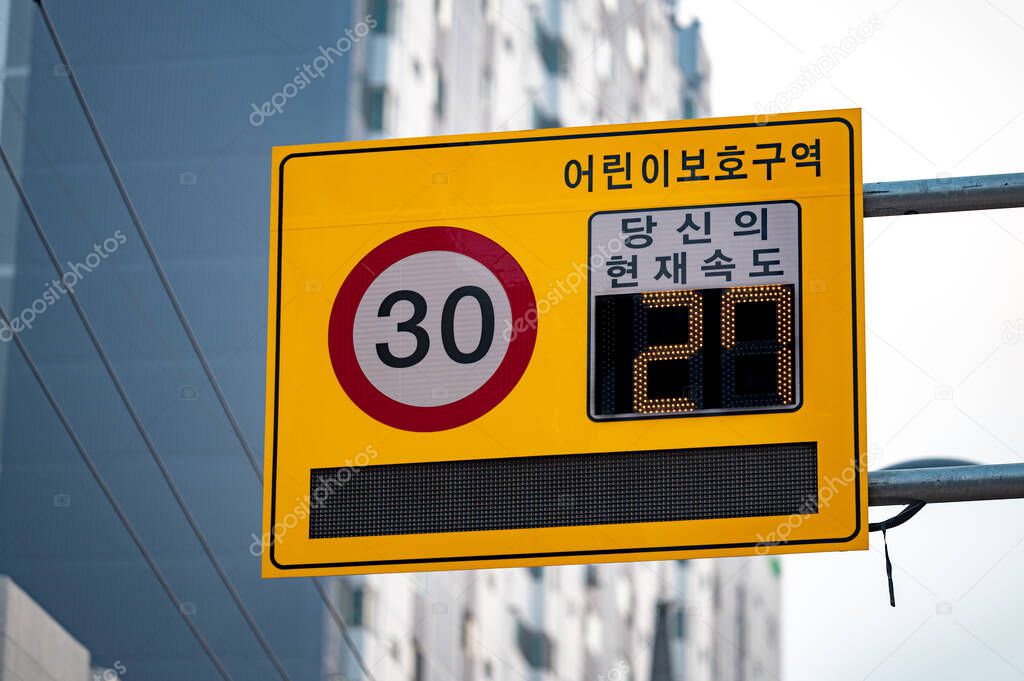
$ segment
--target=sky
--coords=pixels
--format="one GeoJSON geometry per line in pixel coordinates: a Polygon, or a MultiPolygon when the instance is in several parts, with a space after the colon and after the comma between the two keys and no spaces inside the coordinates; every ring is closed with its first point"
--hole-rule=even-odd
{"type": "MultiPolygon", "coordinates": [[[[1024,171],[1024,3],[1007,0],[889,0],[848,3],[682,0],[681,13],[700,17],[711,63],[713,116],[855,107],[863,108],[864,182],[871,182],[1024,171]]],[[[865,255],[869,469],[876,469],[919,457],[950,456],[991,464],[1024,461],[1024,421],[1020,415],[1024,344],[1024,209],[866,219],[865,255]]],[[[1024,607],[1024,501],[995,501],[928,506],[909,523],[888,533],[898,607],[889,607],[881,537],[872,534],[871,551],[788,556],[783,559],[784,677],[787,681],[976,678],[996,680],[1024,678],[1024,646],[1020,645],[1019,614],[1024,607]]],[[[871,509],[872,521],[894,514],[899,508],[871,509]]]]}

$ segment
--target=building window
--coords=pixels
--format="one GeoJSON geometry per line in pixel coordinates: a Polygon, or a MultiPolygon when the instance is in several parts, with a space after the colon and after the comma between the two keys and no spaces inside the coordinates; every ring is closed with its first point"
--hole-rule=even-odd
{"type": "Polygon", "coordinates": [[[534,579],[540,581],[543,577],[543,567],[530,567],[528,569],[530,576],[534,579]]]}
{"type": "Polygon", "coordinates": [[[392,1],[390,0],[368,0],[367,11],[376,21],[376,25],[372,30],[377,33],[388,33],[392,32],[394,19],[392,1]]]}
{"type": "Polygon", "coordinates": [[[472,641],[475,637],[474,628],[474,619],[473,615],[468,609],[464,609],[460,623],[460,640],[461,646],[464,651],[469,651],[472,646],[472,641]]]}
{"type": "Polygon", "coordinates": [[[678,607],[675,612],[674,621],[674,629],[673,633],[676,638],[681,640],[686,638],[686,613],[682,607],[678,607]]]}
{"type": "Polygon", "coordinates": [[[535,31],[537,38],[538,51],[547,73],[552,74],[565,73],[569,62],[568,50],[565,44],[558,36],[552,35],[545,30],[540,23],[535,21],[535,31]]]}
{"type": "Polygon", "coordinates": [[[418,641],[413,641],[413,660],[412,681],[425,681],[426,677],[425,663],[423,651],[418,641]]]}
{"type": "Polygon", "coordinates": [[[379,132],[385,130],[385,117],[387,102],[387,91],[385,87],[366,84],[363,90],[363,102],[362,111],[365,125],[368,130],[379,132]]]}
{"type": "Polygon", "coordinates": [[[533,109],[533,128],[554,128],[561,127],[561,122],[557,117],[546,114],[535,106],[533,109]]]}
{"type": "Polygon", "coordinates": [[[368,627],[367,614],[367,596],[365,586],[343,578],[339,583],[339,609],[346,622],[353,627],[368,627]]]}
{"type": "Polygon", "coordinates": [[[684,110],[683,114],[684,118],[690,119],[696,117],[696,108],[692,97],[688,96],[684,98],[684,110]]]}
{"type": "Polygon", "coordinates": [[[553,645],[549,637],[543,631],[531,629],[521,621],[517,620],[517,644],[525,659],[532,668],[543,670],[552,670],[553,645]]]}
{"type": "Polygon", "coordinates": [[[585,565],[585,587],[592,588],[599,586],[599,579],[597,566],[593,565],[585,565]]]}
{"type": "Polygon", "coordinates": [[[436,77],[435,90],[434,112],[436,117],[441,120],[444,116],[445,110],[446,84],[443,70],[440,63],[435,63],[435,70],[436,77]]]}

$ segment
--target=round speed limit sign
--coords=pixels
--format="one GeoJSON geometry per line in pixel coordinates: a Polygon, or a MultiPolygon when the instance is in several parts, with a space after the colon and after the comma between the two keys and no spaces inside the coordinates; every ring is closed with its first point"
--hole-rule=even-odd
{"type": "Polygon", "coordinates": [[[506,250],[492,240],[468,229],[438,226],[411,230],[387,240],[368,253],[345,279],[334,302],[329,325],[329,351],[335,374],[349,398],[372,418],[397,428],[420,432],[450,429],[469,422],[488,412],[511,392],[528,365],[536,338],[536,302],[524,270],[506,250]]]}

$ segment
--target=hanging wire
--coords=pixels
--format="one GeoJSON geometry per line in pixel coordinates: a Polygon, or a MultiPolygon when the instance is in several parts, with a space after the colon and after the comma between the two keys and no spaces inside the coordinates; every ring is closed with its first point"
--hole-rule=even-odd
{"type": "MultiPolygon", "coordinates": [[[[165,292],[204,372],[258,480],[262,484],[262,472],[254,453],[240,426],[178,299],[157,254],[101,133],[43,0],[33,0],[37,5],[85,117],[136,230],[165,292]]],[[[315,578],[311,578],[313,584],[366,678],[375,681],[374,677],[352,638],[347,624],[323,587],[315,578]]]]}
{"type": "Polygon", "coordinates": [[[869,532],[881,531],[883,538],[885,563],[890,605],[895,608],[895,596],[892,564],[887,543],[887,531],[903,524],[913,517],[927,504],[923,501],[914,501],[909,504],[896,515],[879,522],[869,523],[869,532]]]}
{"type": "Polygon", "coordinates": [[[253,450],[249,445],[219,383],[216,378],[152,244],[102,135],[53,23],[43,0],[34,0],[40,8],[40,12],[85,117],[142,243],[164,289],[212,388],[245,452],[258,478],[262,481],[262,474],[253,450]]]}
{"type": "MultiPolygon", "coordinates": [[[[72,287],[64,286],[69,298],[121,400],[192,531],[247,624],[280,676],[285,681],[292,681],[216,556],[194,517],[128,394],[117,372],[110,361],[92,325],[72,287]]],[[[65,280],[65,272],[49,239],[42,227],[37,215],[1,143],[0,158],[23,205],[32,225],[61,281],[65,280]]]]}
{"type": "Polygon", "coordinates": [[[869,532],[885,531],[903,524],[916,515],[926,504],[926,502],[920,501],[915,501],[909,504],[896,515],[879,522],[869,523],[869,532]]]}
{"type": "MultiPolygon", "coordinates": [[[[220,675],[226,681],[232,681],[232,678],[217,655],[201,633],[155,561],[108,484],[100,472],[42,375],[40,370],[18,334],[12,331],[12,338],[22,356],[75,447],[84,463],[132,540],[139,550],[154,576],[190,631],[220,675]]],[[[0,304],[0,319],[11,329],[10,319],[0,304]]]]}

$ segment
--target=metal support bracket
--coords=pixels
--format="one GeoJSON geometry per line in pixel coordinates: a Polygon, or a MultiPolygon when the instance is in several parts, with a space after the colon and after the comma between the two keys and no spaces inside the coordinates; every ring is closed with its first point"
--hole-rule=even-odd
{"type": "Polygon", "coordinates": [[[1009,464],[971,465],[927,468],[871,471],[868,475],[868,506],[904,505],[917,501],[932,503],[1024,498],[1024,463],[1009,464]]]}
{"type": "Polygon", "coordinates": [[[1009,208],[1024,207],[1024,172],[992,175],[956,177],[865,184],[863,188],[864,218],[875,217],[1009,208]]]}

